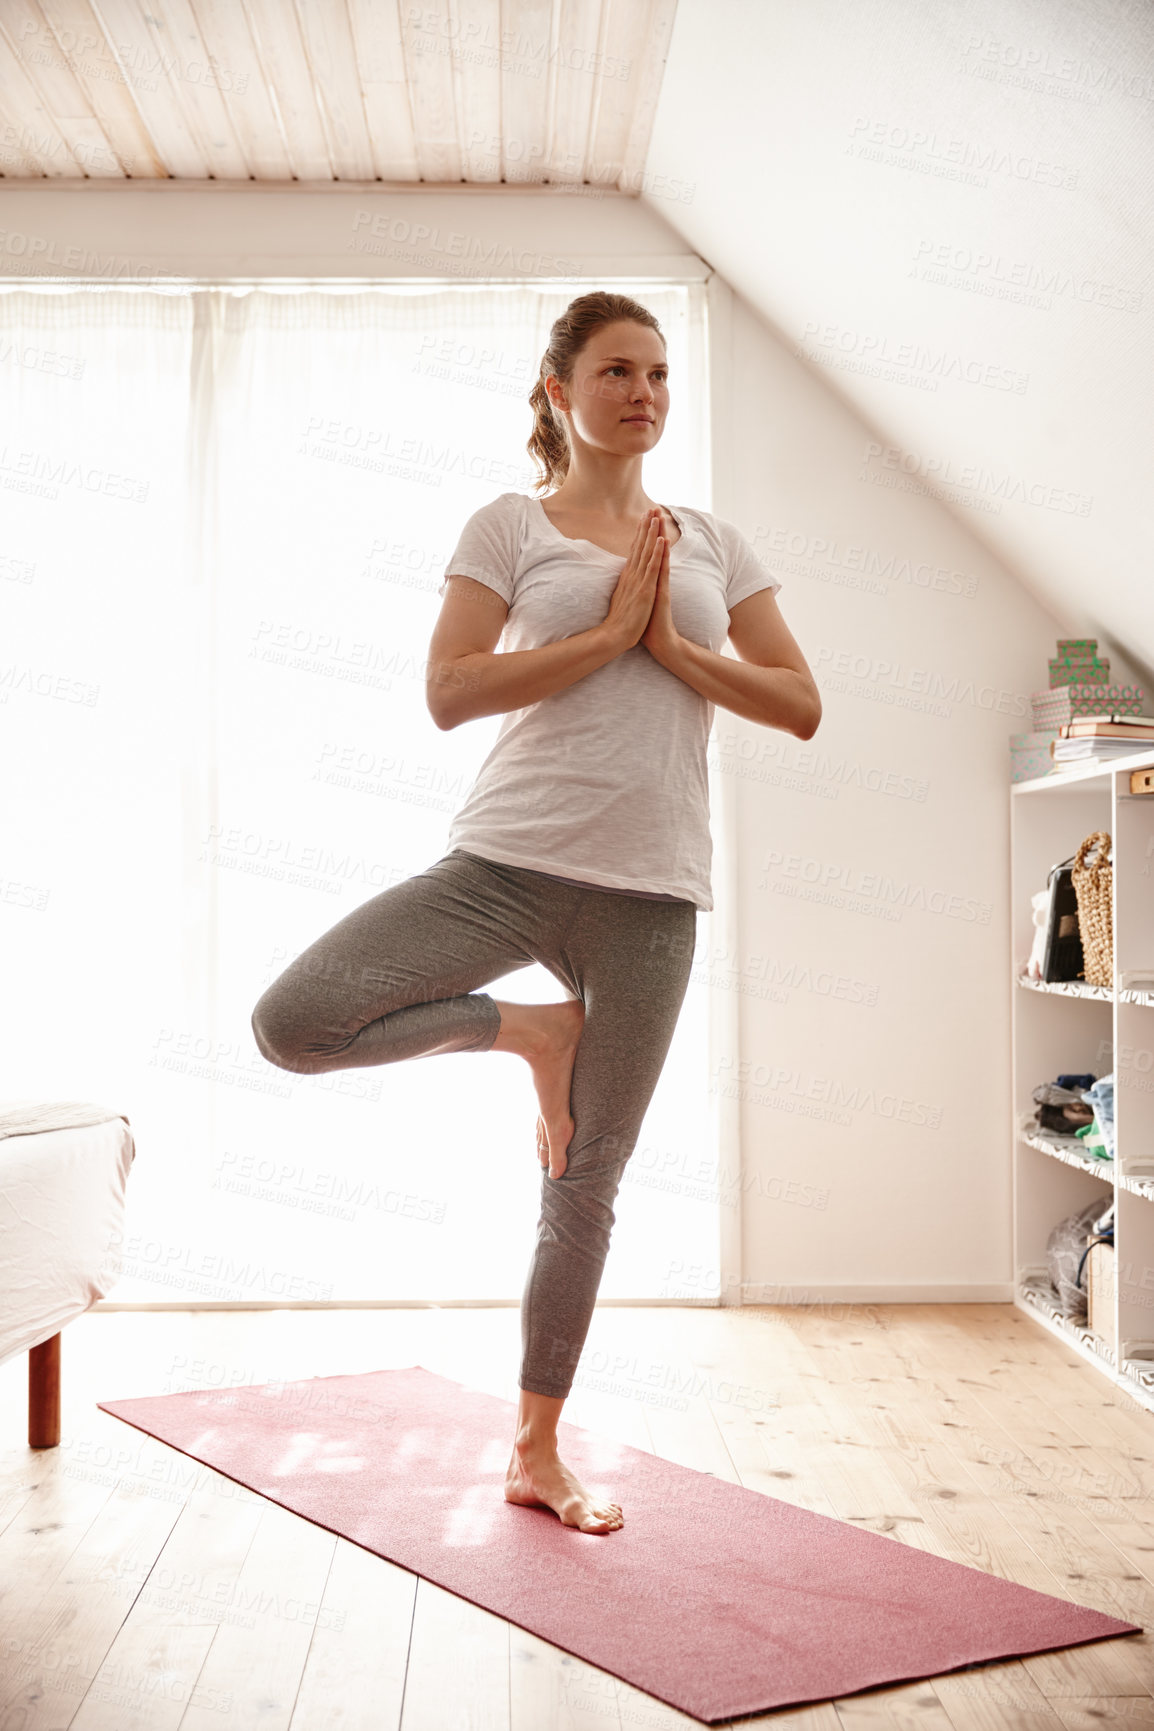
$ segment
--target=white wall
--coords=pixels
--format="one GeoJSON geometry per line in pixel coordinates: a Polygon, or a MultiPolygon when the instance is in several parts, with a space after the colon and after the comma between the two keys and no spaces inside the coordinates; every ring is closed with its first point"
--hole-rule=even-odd
{"type": "Polygon", "coordinates": [[[731,1078],[741,1104],[745,1197],[744,1294],[755,1302],[1011,1297],[1009,925],[1007,899],[1010,733],[1029,730],[1028,692],[1047,684],[1047,657],[1071,623],[1047,612],[940,503],[874,482],[894,477],[866,456],[875,434],[735,296],[731,336],[732,403],[717,407],[729,453],[714,508],[736,520],[783,584],[778,603],[822,684],[824,716],[816,738],[804,743],[718,712],[713,755],[736,784],[739,952],[713,961],[741,995],[741,1070],[731,1078]]]}
{"type": "MultiPolygon", "coordinates": [[[[938,501],[870,481],[902,478],[863,456],[877,436],[815,370],[793,356],[749,302],[734,296],[731,319],[718,324],[714,428],[715,510],[736,521],[783,582],[782,610],[822,680],[826,714],[817,738],[805,745],[718,710],[713,755],[737,796],[740,937],[713,970],[731,971],[741,1010],[741,1050],[717,1081],[739,1089],[744,1167],[744,1286],[752,1299],[1009,1297],[1010,1255],[1007,853],[1007,735],[1029,728],[1025,694],[1044,683],[1052,639],[1067,623],[1050,616],[938,501]],[[852,904],[811,899],[813,871],[852,904]],[[904,885],[915,901],[890,921],[879,912],[904,885]],[[858,667],[866,672],[851,689],[834,689],[838,666],[858,667]],[[790,549],[816,537],[836,545],[799,558],[790,549]],[[929,687],[944,714],[918,707],[929,687]],[[891,574],[862,574],[869,561],[891,574]]],[[[624,197],[515,192],[313,192],[103,186],[80,189],[22,187],[0,190],[0,262],[15,271],[35,240],[37,265],[72,277],[98,270],[116,282],[139,267],[218,276],[553,275],[573,267],[574,292],[626,267],[708,274],[663,219],[681,214],[624,197]],[[381,251],[356,251],[357,238],[376,228],[381,251]]]]}
{"type": "Polygon", "coordinates": [[[232,281],[262,275],[329,279],[416,278],[488,279],[572,278],[578,294],[627,261],[658,273],[703,276],[706,268],[655,209],[628,194],[583,187],[566,192],[544,187],[474,186],[458,190],[391,184],[384,190],[349,185],[320,188],[226,182],[124,182],[96,179],[86,184],[10,180],[0,184],[0,276],[58,275],[69,281],[93,276],[121,286],[139,278],[170,274],[232,281]]]}
{"type": "Polygon", "coordinates": [[[670,220],[738,293],[731,421],[714,508],[735,518],[783,575],[782,608],[812,659],[826,669],[824,725],[807,748],[718,718],[751,751],[768,745],[764,780],[740,780],[743,1061],[741,1108],[746,1168],[745,1284],[769,1296],[1010,1296],[1009,996],[1006,909],[1008,818],[1006,736],[1031,725],[1004,697],[1044,686],[1055,634],[1097,636],[1119,676],[1144,684],[1154,709],[1154,613],[1148,598],[1154,522],[1148,512],[1154,236],[1147,214],[1154,167],[1154,9],[1120,0],[1041,8],[1029,0],[856,0],[680,0],[642,185],[693,184],[670,220]],[[801,873],[816,870],[838,888],[881,873],[956,908],[882,919],[876,896],[841,905],[813,900],[801,873]],[[776,1000],[751,996],[767,959],[843,971],[877,992],[873,1007],[785,986],[776,1000]],[[907,559],[972,579],[972,595],[895,576],[876,593],[851,581],[864,554],[907,559]],[[936,1124],[895,1123],[868,1105],[849,1110],[849,1124],[809,1116],[833,1087],[860,1100],[872,1083],[936,1124]],[[759,528],[837,542],[837,551],[798,560],[778,554],[759,528]],[[907,705],[922,684],[973,685],[940,716],[907,705]],[[924,801],[841,782],[869,774],[925,784],[924,801]],[[835,690],[835,656],[863,656],[869,678],[835,690]],[[767,851],[795,856],[761,882],[767,851]],[[757,1088],[758,1064],[779,1071],[777,1086],[757,1088]],[[919,475],[937,480],[939,501],[917,494],[919,475]],[[989,923],[963,917],[968,902],[990,907],[989,923]]]}

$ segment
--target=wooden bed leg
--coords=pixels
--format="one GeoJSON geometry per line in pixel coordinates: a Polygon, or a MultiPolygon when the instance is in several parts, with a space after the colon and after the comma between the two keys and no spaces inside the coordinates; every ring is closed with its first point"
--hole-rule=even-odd
{"type": "Polygon", "coordinates": [[[29,1392],[28,1437],[29,1447],[35,1449],[56,1447],[60,1440],[60,1363],[61,1333],[57,1333],[29,1350],[29,1392]]]}

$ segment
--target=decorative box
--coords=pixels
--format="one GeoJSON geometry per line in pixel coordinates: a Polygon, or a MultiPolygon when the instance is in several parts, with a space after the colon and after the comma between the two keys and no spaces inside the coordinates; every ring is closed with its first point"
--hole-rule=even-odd
{"type": "Polygon", "coordinates": [[[1052,742],[1060,736],[1057,728],[1047,730],[1010,735],[1011,783],[1049,774],[1053,768],[1053,760],[1050,748],[1052,742]]]}
{"type": "Polygon", "coordinates": [[[1083,683],[1031,692],[1032,723],[1036,731],[1055,728],[1079,716],[1111,713],[1141,715],[1145,710],[1145,692],[1140,686],[1102,683],[1083,683]]]}
{"type": "Polygon", "coordinates": [[[1049,687],[1053,689],[1075,684],[1108,682],[1110,664],[1108,659],[1085,658],[1049,660],[1049,687]]]}

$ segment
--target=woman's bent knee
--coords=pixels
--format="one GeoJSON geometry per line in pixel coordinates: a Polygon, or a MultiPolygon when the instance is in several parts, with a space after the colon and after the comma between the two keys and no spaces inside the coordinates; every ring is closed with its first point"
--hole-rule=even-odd
{"type": "Polygon", "coordinates": [[[304,1050],[287,1017],[279,1010],[271,988],[258,1002],[252,1013],[251,1026],[257,1048],[267,1061],[282,1069],[298,1073],[309,1073],[315,1066],[316,1056],[304,1050]]]}

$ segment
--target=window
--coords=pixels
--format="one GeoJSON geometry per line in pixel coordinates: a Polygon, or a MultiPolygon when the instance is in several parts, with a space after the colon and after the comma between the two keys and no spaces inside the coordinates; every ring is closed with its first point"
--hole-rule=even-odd
{"type": "MultiPolygon", "coordinates": [[[[127,1112],[138,1139],[118,1300],[518,1298],[537,1217],[536,1108],[527,1066],[510,1056],[455,1055],[303,1078],[264,1063],[248,1022],[256,997],[293,956],[363,900],[441,857],[451,819],[500,726],[496,716],[441,734],[424,708],[424,662],[443,568],[467,514],[502,490],[531,490],[529,393],[551,322],[579,289],[548,284],[159,289],[7,288],[0,296],[0,365],[6,385],[0,583],[8,624],[0,668],[0,710],[7,725],[6,996],[13,1093],[101,1101],[127,1112]]],[[[621,1189],[602,1296],[647,1297],[677,1285],[675,1266],[716,1264],[716,1157],[709,1125],[707,969],[696,964],[673,1051],[621,1189]]],[[[645,477],[654,498],[708,505],[702,289],[697,285],[619,285],[653,310],[669,342],[674,409],[645,477]]],[[[529,969],[487,989],[523,1000],[561,995],[549,975],[529,969]]],[[[707,954],[709,917],[698,916],[699,955],[707,954]]]]}

